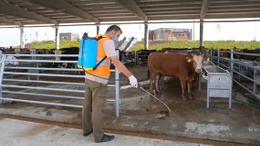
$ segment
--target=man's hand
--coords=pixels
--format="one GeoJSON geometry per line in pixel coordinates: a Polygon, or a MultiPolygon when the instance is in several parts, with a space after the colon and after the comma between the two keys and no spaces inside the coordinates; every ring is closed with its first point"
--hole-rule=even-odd
{"type": "Polygon", "coordinates": [[[138,88],[138,83],[136,78],[132,75],[129,77],[130,84],[136,88],[138,88]]]}

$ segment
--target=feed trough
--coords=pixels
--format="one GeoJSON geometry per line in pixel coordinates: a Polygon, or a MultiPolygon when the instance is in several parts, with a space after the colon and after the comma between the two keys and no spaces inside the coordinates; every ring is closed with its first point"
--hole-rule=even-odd
{"type": "Polygon", "coordinates": [[[210,61],[204,61],[203,64],[202,73],[202,77],[206,79],[207,81],[207,108],[209,108],[209,98],[212,97],[217,97],[228,98],[229,100],[229,109],[231,109],[231,105],[232,89],[232,78],[229,72],[216,65],[210,61]]]}

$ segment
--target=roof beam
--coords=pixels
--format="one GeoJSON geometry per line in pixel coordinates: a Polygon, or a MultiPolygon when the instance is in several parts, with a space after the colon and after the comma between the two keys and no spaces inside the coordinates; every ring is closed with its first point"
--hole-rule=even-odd
{"type": "Polygon", "coordinates": [[[22,8],[0,0],[0,14],[3,14],[17,17],[24,18],[31,20],[41,21],[47,23],[54,23],[57,22],[41,15],[39,15],[33,12],[27,11],[26,10],[22,8]]]}
{"type": "Polygon", "coordinates": [[[99,22],[99,19],[82,10],[75,6],[63,0],[25,0],[27,1],[41,6],[50,8],[56,10],[62,10],[63,13],[65,13],[84,19],[86,19],[93,22],[99,22]]]}
{"type": "Polygon", "coordinates": [[[18,25],[22,25],[22,23],[21,22],[17,22],[10,19],[8,19],[4,17],[0,17],[0,23],[4,23],[18,25]]]}
{"type": "Polygon", "coordinates": [[[204,19],[206,15],[208,9],[210,5],[211,0],[203,0],[201,11],[200,15],[200,19],[204,19]]]}
{"type": "Polygon", "coordinates": [[[142,10],[136,3],[134,0],[116,0],[118,3],[127,9],[132,13],[141,19],[145,20],[149,19],[148,18],[142,10]]]}

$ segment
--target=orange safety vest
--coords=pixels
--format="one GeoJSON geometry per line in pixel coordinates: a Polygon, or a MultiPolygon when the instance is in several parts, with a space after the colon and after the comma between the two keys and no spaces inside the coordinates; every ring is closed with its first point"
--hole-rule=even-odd
{"type": "MultiPolygon", "coordinates": [[[[106,58],[95,70],[90,70],[86,72],[92,74],[99,76],[104,77],[109,77],[110,75],[110,58],[106,58]]],[[[97,53],[96,64],[98,64],[106,55],[104,51],[103,50],[103,44],[104,40],[109,39],[106,35],[102,35],[98,34],[98,35],[94,37],[98,40],[97,47],[97,53]],[[98,38],[103,37],[100,39],[98,38]]]]}

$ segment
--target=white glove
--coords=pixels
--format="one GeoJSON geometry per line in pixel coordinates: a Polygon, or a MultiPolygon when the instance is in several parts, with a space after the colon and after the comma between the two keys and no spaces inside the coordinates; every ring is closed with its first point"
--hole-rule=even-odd
{"type": "Polygon", "coordinates": [[[138,83],[136,78],[135,78],[133,75],[129,77],[130,85],[134,86],[134,87],[138,88],[138,83]]]}

